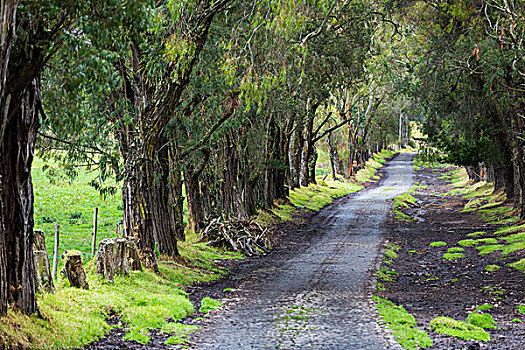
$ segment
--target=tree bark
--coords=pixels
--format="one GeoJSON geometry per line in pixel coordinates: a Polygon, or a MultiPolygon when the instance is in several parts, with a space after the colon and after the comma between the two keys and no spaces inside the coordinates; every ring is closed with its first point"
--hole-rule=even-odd
{"type": "Polygon", "coordinates": [[[35,78],[27,89],[18,107],[9,112],[10,116],[5,123],[5,132],[0,145],[1,211],[0,216],[3,220],[0,237],[2,237],[5,257],[5,266],[8,267],[6,279],[1,282],[2,288],[8,288],[8,292],[2,291],[3,296],[7,294],[7,298],[2,300],[3,305],[0,309],[3,313],[7,305],[5,301],[7,300],[24,313],[32,314],[37,312],[35,296],[35,273],[33,251],[33,208],[34,202],[32,180],[30,171],[33,159],[33,152],[39,123],[38,116],[38,106],[40,102],[40,80],[35,78]]]}

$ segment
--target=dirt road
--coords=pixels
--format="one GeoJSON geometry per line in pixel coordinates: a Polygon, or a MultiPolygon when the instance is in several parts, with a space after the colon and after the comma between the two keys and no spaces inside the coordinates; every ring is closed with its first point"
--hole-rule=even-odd
{"type": "Polygon", "coordinates": [[[386,330],[377,325],[377,316],[371,302],[372,276],[390,205],[390,199],[408,190],[414,180],[410,154],[399,154],[387,167],[384,181],[377,187],[367,190],[322,210],[309,221],[298,234],[280,249],[294,248],[294,256],[275,253],[270,263],[262,264],[245,275],[239,276],[225,302],[225,309],[213,316],[205,328],[194,339],[194,347],[205,349],[301,349],[305,348],[326,349],[400,349],[386,330]],[[301,236],[308,237],[305,241],[300,240],[301,236]]]}

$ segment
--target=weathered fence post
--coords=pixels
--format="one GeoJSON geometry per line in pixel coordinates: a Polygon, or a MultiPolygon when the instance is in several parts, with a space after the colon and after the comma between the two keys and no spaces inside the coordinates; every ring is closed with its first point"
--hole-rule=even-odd
{"type": "Polygon", "coordinates": [[[56,223],[55,228],[55,240],[54,245],[53,264],[52,276],[56,281],[57,275],[58,255],[59,253],[59,231],[60,225],[56,223]]]}
{"type": "Polygon", "coordinates": [[[93,228],[92,243],[92,249],[91,253],[94,257],[96,249],[97,227],[98,213],[98,212],[98,207],[94,208],[93,228]]]}
{"type": "Polygon", "coordinates": [[[48,254],[46,248],[44,231],[36,229],[34,232],[34,237],[33,248],[35,268],[36,290],[39,292],[45,292],[52,293],[54,288],[48,254]]]}

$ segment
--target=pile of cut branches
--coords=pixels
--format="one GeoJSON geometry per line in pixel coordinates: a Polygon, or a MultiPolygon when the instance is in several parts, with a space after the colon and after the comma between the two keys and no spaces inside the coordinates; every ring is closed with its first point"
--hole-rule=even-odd
{"type": "Polygon", "coordinates": [[[202,239],[207,241],[208,244],[222,247],[226,247],[235,251],[240,251],[249,256],[265,254],[269,251],[269,243],[267,235],[268,229],[263,227],[252,219],[245,220],[240,219],[225,221],[221,218],[216,218],[211,220],[202,232],[202,239]]]}

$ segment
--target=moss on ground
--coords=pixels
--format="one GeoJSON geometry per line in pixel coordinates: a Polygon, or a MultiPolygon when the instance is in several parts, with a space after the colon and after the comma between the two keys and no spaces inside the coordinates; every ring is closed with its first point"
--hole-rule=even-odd
{"type": "Polygon", "coordinates": [[[434,319],[430,321],[430,329],[436,333],[448,335],[456,337],[467,340],[487,341],[491,340],[490,334],[482,328],[463,321],[458,321],[448,317],[441,316],[434,319]]]}
{"type": "Polygon", "coordinates": [[[373,300],[375,301],[378,308],[378,312],[382,319],[382,322],[393,331],[395,340],[405,349],[412,349],[414,350],[431,347],[433,344],[432,340],[425,331],[417,328],[417,324],[415,318],[405,310],[402,306],[398,306],[389,301],[374,295],[373,300]]]}

